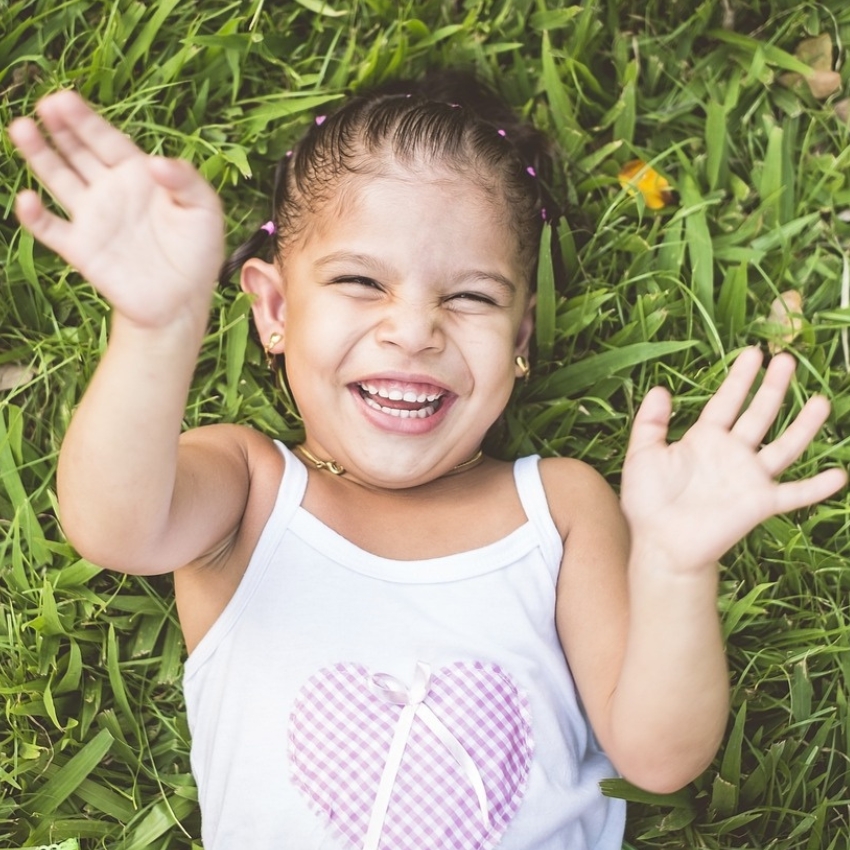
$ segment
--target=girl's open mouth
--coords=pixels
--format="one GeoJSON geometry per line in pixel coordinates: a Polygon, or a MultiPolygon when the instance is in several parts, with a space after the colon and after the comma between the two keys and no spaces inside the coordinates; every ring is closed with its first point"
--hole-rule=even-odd
{"type": "Polygon", "coordinates": [[[436,413],[442,405],[447,392],[439,387],[412,384],[402,385],[395,382],[358,382],[357,387],[361,396],[369,407],[388,415],[403,419],[426,419],[436,413]]]}

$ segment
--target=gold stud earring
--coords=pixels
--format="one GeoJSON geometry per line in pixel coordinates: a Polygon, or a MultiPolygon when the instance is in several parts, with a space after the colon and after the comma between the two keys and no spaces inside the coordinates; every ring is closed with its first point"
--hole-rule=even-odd
{"type": "Polygon", "coordinates": [[[283,334],[275,332],[270,335],[268,342],[264,348],[267,364],[270,369],[274,369],[275,363],[274,359],[275,357],[273,350],[280,342],[283,338],[283,334]]]}
{"type": "Polygon", "coordinates": [[[524,380],[527,380],[529,376],[531,368],[529,361],[524,355],[518,355],[515,359],[515,364],[520,373],[520,377],[524,380]]]}

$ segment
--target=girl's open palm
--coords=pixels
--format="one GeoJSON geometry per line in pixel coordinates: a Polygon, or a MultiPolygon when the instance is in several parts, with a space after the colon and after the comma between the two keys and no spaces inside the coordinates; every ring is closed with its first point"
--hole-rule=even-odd
{"type": "Polygon", "coordinates": [[[148,156],[88,106],[77,93],[65,91],[46,97],[36,106],[44,131],[30,118],[17,119],[9,128],[9,135],[40,181],[69,215],[70,221],[48,211],[36,193],[27,190],[19,195],[15,208],[22,225],[79,271],[120,312],[139,325],[154,327],[167,323],[188,306],[206,305],[223,253],[223,221],[217,194],[187,162],[148,156]]]}
{"type": "Polygon", "coordinates": [[[741,412],[761,367],[762,355],[758,349],[747,349],[738,357],[717,393],[709,400],[699,418],[678,443],[666,444],[671,405],[669,394],[656,387],[646,397],[636,416],[623,471],[622,504],[635,541],[654,547],[681,570],[699,569],[718,560],[727,550],[768,517],[817,503],[837,491],[847,482],[842,469],[830,469],[804,480],[779,483],[776,478],[801,456],[827,418],[830,408],[828,401],[819,395],[811,398],[790,425],[772,443],[761,444],[779,412],[795,368],[795,359],[786,353],[773,357],[762,383],[749,405],[741,412]]]}

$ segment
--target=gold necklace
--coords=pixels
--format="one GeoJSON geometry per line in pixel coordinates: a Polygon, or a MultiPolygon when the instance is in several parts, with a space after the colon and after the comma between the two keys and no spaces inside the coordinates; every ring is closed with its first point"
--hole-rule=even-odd
{"type": "Polygon", "coordinates": [[[303,443],[296,446],[296,451],[298,451],[319,470],[326,469],[334,475],[339,476],[344,474],[347,470],[334,460],[323,461],[318,458],[309,451],[303,443]]]}
{"type": "Polygon", "coordinates": [[[478,465],[479,463],[483,461],[483,453],[480,448],[472,457],[452,468],[447,474],[450,475],[478,465]]]}
{"type": "MultiPolygon", "coordinates": [[[[326,460],[322,460],[318,458],[309,451],[304,444],[299,444],[294,449],[300,453],[319,470],[325,469],[334,475],[339,476],[346,473],[346,469],[333,459],[326,460]]],[[[447,474],[451,475],[464,470],[478,465],[483,459],[483,453],[480,448],[472,457],[452,468],[447,474]]]]}

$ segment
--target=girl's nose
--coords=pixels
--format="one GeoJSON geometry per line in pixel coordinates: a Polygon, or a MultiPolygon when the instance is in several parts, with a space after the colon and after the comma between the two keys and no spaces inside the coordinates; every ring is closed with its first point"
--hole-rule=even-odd
{"type": "Polygon", "coordinates": [[[389,306],[377,328],[377,337],[379,342],[394,345],[412,354],[428,350],[441,350],[444,344],[444,338],[438,310],[420,303],[399,301],[389,306]]]}

